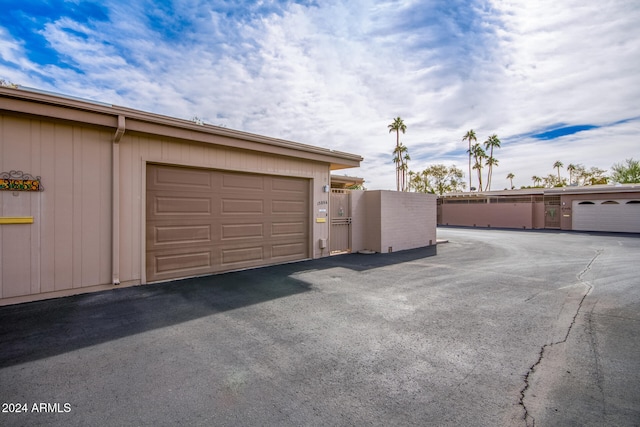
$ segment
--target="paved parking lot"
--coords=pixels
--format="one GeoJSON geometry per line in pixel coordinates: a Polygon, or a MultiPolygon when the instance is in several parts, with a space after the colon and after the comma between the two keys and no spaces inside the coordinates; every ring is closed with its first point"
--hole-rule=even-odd
{"type": "Polygon", "coordinates": [[[211,425],[293,425],[548,426],[631,426],[640,424],[640,236],[441,228],[437,236],[450,242],[429,248],[391,254],[349,255],[228,274],[0,308],[0,400],[6,410],[26,407],[26,413],[0,413],[0,425],[118,426],[211,425]]]}

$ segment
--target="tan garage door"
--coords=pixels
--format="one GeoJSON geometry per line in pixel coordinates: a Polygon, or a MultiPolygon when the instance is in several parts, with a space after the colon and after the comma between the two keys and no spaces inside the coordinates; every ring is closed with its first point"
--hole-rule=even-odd
{"type": "Polygon", "coordinates": [[[199,275],[298,260],[308,258],[309,244],[309,183],[307,179],[227,172],[159,165],[147,165],[146,230],[146,268],[147,282],[199,275]]]}

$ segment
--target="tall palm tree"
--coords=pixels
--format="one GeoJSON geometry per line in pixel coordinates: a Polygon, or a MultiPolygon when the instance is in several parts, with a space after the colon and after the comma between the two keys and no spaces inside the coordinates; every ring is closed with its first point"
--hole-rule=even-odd
{"type": "Polygon", "coordinates": [[[573,182],[573,173],[577,170],[577,166],[573,164],[569,164],[566,169],[570,174],[569,184],[570,186],[573,182]]]}
{"type": "Polygon", "coordinates": [[[402,186],[403,190],[401,191],[409,191],[409,181],[407,180],[408,162],[411,159],[409,154],[405,146],[405,153],[403,158],[403,162],[402,169],[403,167],[402,186]]]}
{"type": "Polygon", "coordinates": [[[557,168],[558,182],[562,181],[561,180],[560,173],[560,168],[562,168],[564,166],[562,162],[561,161],[557,161],[553,164],[553,168],[557,168]]]}
{"type": "Polygon", "coordinates": [[[496,134],[492,134],[484,143],[485,148],[490,151],[490,153],[486,164],[488,165],[487,186],[486,190],[490,190],[491,184],[492,172],[493,166],[498,164],[498,160],[493,157],[493,152],[494,148],[500,148],[501,142],[496,134]]]}
{"type": "Polygon", "coordinates": [[[407,191],[407,182],[406,175],[408,171],[408,161],[410,158],[407,147],[401,143],[394,149],[393,156],[394,154],[393,160],[396,165],[396,170],[398,181],[398,191],[407,191]]]}
{"type": "Polygon", "coordinates": [[[479,143],[475,143],[470,150],[470,155],[474,157],[474,165],[471,169],[476,169],[478,174],[479,186],[477,191],[483,191],[482,180],[482,165],[485,158],[486,160],[486,153],[479,143]]]}
{"type": "Polygon", "coordinates": [[[477,143],[477,138],[474,130],[470,129],[463,137],[462,139],[463,143],[466,139],[468,142],[468,148],[467,152],[469,156],[468,162],[469,162],[469,187],[471,190],[471,155],[472,157],[471,150],[471,144],[472,140],[477,143]]]}
{"type": "MultiPolygon", "coordinates": [[[[396,132],[396,148],[400,147],[399,134],[400,132],[405,133],[407,128],[402,119],[398,115],[394,120],[388,127],[389,129],[389,133],[396,132]]],[[[400,163],[402,160],[402,156],[398,155],[395,160],[396,166],[396,173],[397,191],[401,190],[400,189],[400,163]]]]}
{"type": "Polygon", "coordinates": [[[505,177],[510,180],[510,188],[512,189],[514,188],[513,183],[513,178],[516,176],[511,172],[505,177]]]}
{"type": "Polygon", "coordinates": [[[538,176],[535,175],[531,178],[534,184],[534,187],[538,187],[539,185],[543,180],[544,179],[538,176]]]}
{"type": "Polygon", "coordinates": [[[486,162],[485,163],[488,167],[487,182],[485,187],[485,191],[490,191],[491,185],[492,174],[492,170],[493,166],[497,166],[499,162],[496,158],[490,156],[486,158],[486,162]]]}

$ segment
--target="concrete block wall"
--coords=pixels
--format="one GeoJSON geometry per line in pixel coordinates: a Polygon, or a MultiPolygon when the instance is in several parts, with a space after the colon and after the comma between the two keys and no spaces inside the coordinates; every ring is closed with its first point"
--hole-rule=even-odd
{"type": "Polygon", "coordinates": [[[436,196],[422,193],[408,193],[389,191],[380,191],[381,222],[381,243],[380,252],[398,251],[427,246],[436,243],[436,196]]]}
{"type": "Polygon", "coordinates": [[[436,196],[422,193],[411,193],[377,190],[376,191],[352,192],[352,251],[367,249],[382,253],[393,252],[427,246],[436,243],[436,196]]]}

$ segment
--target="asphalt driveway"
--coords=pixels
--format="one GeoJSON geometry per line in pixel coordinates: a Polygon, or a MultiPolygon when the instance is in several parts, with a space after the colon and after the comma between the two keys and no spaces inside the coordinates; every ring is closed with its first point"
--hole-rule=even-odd
{"type": "Polygon", "coordinates": [[[450,242],[433,247],[390,254],[362,255],[356,254],[176,282],[143,286],[0,308],[0,425],[119,426],[211,425],[222,426],[416,425],[425,426],[640,426],[640,236],[441,228],[437,236],[450,242]]]}

